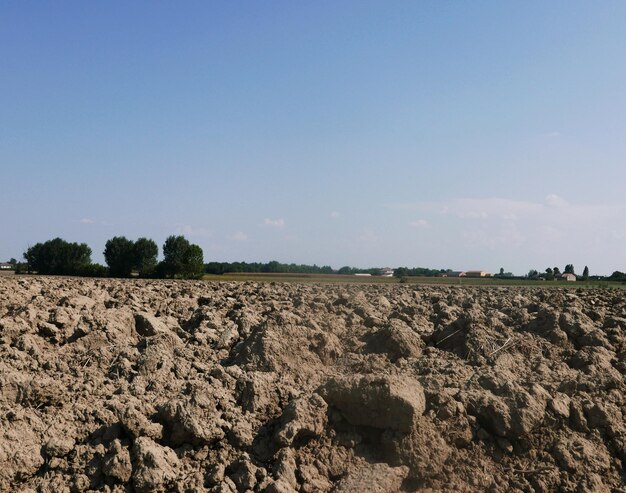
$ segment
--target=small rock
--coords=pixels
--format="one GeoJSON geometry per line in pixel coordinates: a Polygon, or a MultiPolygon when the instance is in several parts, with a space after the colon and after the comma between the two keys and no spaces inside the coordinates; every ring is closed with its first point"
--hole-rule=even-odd
{"type": "Polygon", "coordinates": [[[327,405],[323,398],[317,394],[313,394],[310,396],[292,401],[284,410],[281,420],[281,425],[277,432],[276,438],[279,445],[284,447],[292,445],[296,441],[304,438],[319,436],[323,434],[327,423],[327,405]]]}
{"type": "Polygon", "coordinates": [[[56,436],[49,439],[45,446],[45,450],[46,454],[50,457],[63,457],[69,453],[73,449],[75,445],[75,441],[70,437],[60,436],[56,436]]]}
{"type": "Polygon", "coordinates": [[[407,466],[393,467],[383,463],[365,465],[355,470],[349,472],[345,478],[341,479],[333,491],[336,493],[383,493],[400,491],[401,484],[409,472],[407,466]]]}
{"type": "Polygon", "coordinates": [[[329,405],[338,409],[349,423],[359,426],[368,426],[381,429],[390,429],[405,432],[409,432],[412,428],[416,419],[423,414],[425,407],[425,398],[423,389],[420,383],[410,377],[365,375],[361,376],[356,376],[332,378],[320,388],[319,392],[329,405]]]}
{"type": "Polygon", "coordinates": [[[152,422],[143,414],[134,408],[129,406],[120,415],[120,422],[125,431],[129,434],[131,438],[136,439],[140,437],[147,437],[159,440],[162,438],[163,431],[163,427],[161,424],[152,422]]]}
{"type": "Polygon", "coordinates": [[[156,317],[145,312],[134,312],[135,327],[138,334],[145,337],[149,337],[157,335],[159,333],[165,333],[169,332],[165,324],[156,317]]]}
{"type": "Polygon", "coordinates": [[[549,407],[556,415],[566,419],[568,419],[570,414],[570,398],[566,394],[558,393],[554,398],[549,401],[549,407]]]}
{"type": "Polygon", "coordinates": [[[111,446],[111,450],[104,458],[102,465],[102,471],[107,476],[121,482],[126,482],[131,478],[132,470],[131,460],[129,451],[121,445],[120,440],[114,440],[111,446]]]}
{"type": "Polygon", "coordinates": [[[164,447],[158,444],[151,439],[146,437],[140,437],[135,442],[133,449],[133,470],[132,479],[135,490],[140,493],[171,491],[170,487],[172,487],[178,475],[178,470],[180,466],[180,462],[174,451],[168,447],[164,447]]]}

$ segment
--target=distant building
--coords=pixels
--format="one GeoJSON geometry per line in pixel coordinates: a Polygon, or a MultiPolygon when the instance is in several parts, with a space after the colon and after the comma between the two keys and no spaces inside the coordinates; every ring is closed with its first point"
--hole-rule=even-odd
{"type": "Polygon", "coordinates": [[[577,279],[576,275],[571,273],[564,273],[559,277],[564,280],[570,282],[575,282],[577,279]]]}
{"type": "Polygon", "coordinates": [[[465,277],[466,275],[467,274],[463,271],[448,271],[441,276],[443,277],[465,277]]]}
{"type": "Polygon", "coordinates": [[[393,277],[395,270],[391,268],[387,267],[382,269],[381,270],[381,274],[379,274],[383,277],[393,277]]]}
{"type": "Polygon", "coordinates": [[[471,277],[475,278],[480,277],[490,277],[491,275],[490,273],[482,271],[466,271],[465,274],[466,277],[471,277]]]}
{"type": "Polygon", "coordinates": [[[12,270],[14,269],[14,265],[10,263],[2,262],[0,264],[0,270],[12,270]]]}

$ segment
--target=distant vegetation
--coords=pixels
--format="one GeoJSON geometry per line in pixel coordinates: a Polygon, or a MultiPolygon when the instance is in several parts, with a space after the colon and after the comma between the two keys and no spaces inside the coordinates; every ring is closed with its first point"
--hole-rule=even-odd
{"type": "Polygon", "coordinates": [[[420,267],[414,268],[400,267],[394,270],[394,277],[402,278],[410,276],[431,277],[435,277],[440,276],[451,271],[444,269],[432,269],[420,267]]]}
{"type": "Polygon", "coordinates": [[[240,262],[211,262],[206,264],[205,273],[218,275],[230,273],[288,273],[311,274],[340,274],[344,275],[365,274],[378,275],[382,272],[380,268],[360,269],[346,266],[336,270],[329,266],[322,266],[290,263],[292,264],[279,263],[278,261],[272,261],[265,263],[256,262],[252,263],[240,262]]]}
{"type": "MultiPolygon", "coordinates": [[[[183,236],[172,235],[167,238],[163,246],[163,261],[158,261],[159,248],[152,239],[140,238],[134,241],[122,236],[113,237],[107,241],[103,252],[106,266],[91,262],[91,248],[84,243],[73,243],[57,238],[33,245],[24,252],[25,262],[18,262],[13,258],[9,262],[16,273],[28,273],[98,277],[201,279],[204,274],[216,275],[249,273],[254,274],[274,274],[345,275],[368,274],[374,276],[382,275],[384,268],[358,268],[345,266],[336,270],[327,265],[323,266],[279,262],[274,260],[269,262],[204,262],[202,249],[197,245],[191,243],[183,236]]],[[[556,266],[547,268],[542,272],[532,268],[525,276],[517,276],[501,268],[491,279],[510,281],[545,281],[560,280],[562,275],[560,268],[556,266]]],[[[402,282],[411,277],[444,277],[453,271],[449,269],[434,269],[422,267],[397,267],[392,275],[402,282]]],[[[610,277],[590,276],[587,265],[577,280],[586,281],[612,281],[626,283],[626,273],[615,271],[610,277]]],[[[575,274],[574,264],[566,264],[562,274],[575,274]]]]}
{"type": "Polygon", "coordinates": [[[615,271],[612,275],[607,278],[607,280],[623,282],[626,282],[626,273],[624,273],[619,271],[615,271]]]}
{"type": "Polygon", "coordinates": [[[100,277],[126,277],[200,279],[204,274],[203,251],[198,245],[192,244],[182,236],[169,236],[163,246],[164,260],[158,263],[158,247],[153,240],[143,238],[133,241],[120,235],[107,241],[103,252],[107,266],[91,263],[91,249],[85,244],[71,243],[59,238],[36,244],[28,248],[24,254],[25,263],[16,265],[16,273],[27,272],[40,274],[100,277]]]}
{"type": "Polygon", "coordinates": [[[91,264],[91,250],[89,246],[83,243],[70,243],[60,238],[56,238],[42,243],[38,243],[31,247],[24,253],[24,257],[28,265],[29,270],[33,270],[41,274],[62,275],[84,275],[91,264]]]}

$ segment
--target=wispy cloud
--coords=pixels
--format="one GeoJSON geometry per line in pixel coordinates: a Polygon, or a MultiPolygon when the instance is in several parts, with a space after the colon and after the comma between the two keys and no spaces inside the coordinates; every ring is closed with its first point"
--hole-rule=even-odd
{"type": "Polygon", "coordinates": [[[548,196],[547,194],[545,201],[545,205],[549,206],[550,207],[565,207],[569,205],[569,203],[563,198],[555,194],[549,194],[548,196]]]}
{"type": "Polygon", "coordinates": [[[176,233],[194,238],[208,238],[212,236],[212,231],[205,227],[198,227],[190,225],[181,225],[176,228],[176,233]]]}
{"type": "Polygon", "coordinates": [[[430,222],[425,219],[420,219],[413,221],[409,222],[409,225],[414,228],[419,229],[426,229],[431,227],[430,222]]]}
{"type": "Polygon", "coordinates": [[[94,224],[95,222],[96,221],[90,218],[83,218],[79,220],[79,223],[84,224],[94,224]]]}
{"type": "Polygon", "coordinates": [[[277,229],[283,229],[285,226],[285,221],[283,218],[279,218],[275,219],[265,218],[261,225],[262,226],[277,229]]]}
{"type": "Polygon", "coordinates": [[[542,200],[519,200],[499,197],[477,198],[457,198],[445,200],[387,205],[388,209],[396,216],[403,217],[411,226],[419,227],[424,223],[410,220],[410,215],[419,217],[430,224],[436,221],[438,234],[425,239],[433,252],[446,252],[457,257],[481,262],[486,265],[498,258],[515,262],[541,265],[556,262],[594,263],[596,267],[610,273],[611,268],[618,269],[621,265],[612,265],[617,258],[622,258],[623,240],[626,235],[626,203],[610,204],[591,204],[567,199],[555,193],[550,193],[542,200]]]}
{"type": "Polygon", "coordinates": [[[241,231],[238,231],[230,236],[230,239],[235,240],[233,241],[243,242],[248,240],[248,238],[247,234],[241,231]]]}

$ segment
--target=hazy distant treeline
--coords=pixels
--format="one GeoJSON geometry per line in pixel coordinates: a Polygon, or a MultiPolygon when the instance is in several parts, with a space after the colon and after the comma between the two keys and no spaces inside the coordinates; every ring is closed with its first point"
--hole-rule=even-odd
{"type": "Polygon", "coordinates": [[[382,269],[378,268],[370,268],[364,269],[345,266],[336,270],[329,266],[323,266],[289,263],[281,263],[277,261],[271,261],[266,263],[256,262],[210,262],[205,265],[205,273],[218,275],[230,273],[288,273],[311,274],[342,274],[346,275],[363,274],[380,275],[382,269]]]}

